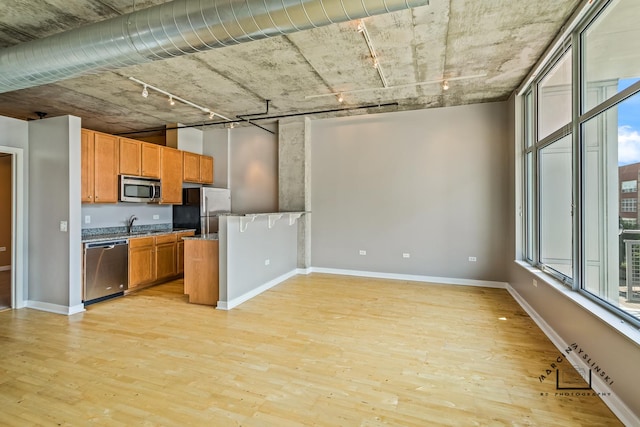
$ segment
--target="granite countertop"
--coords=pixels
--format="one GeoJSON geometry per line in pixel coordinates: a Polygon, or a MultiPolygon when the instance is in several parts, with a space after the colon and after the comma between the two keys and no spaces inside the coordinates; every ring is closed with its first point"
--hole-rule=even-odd
{"type": "Polygon", "coordinates": [[[90,235],[82,237],[82,243],[87,243],[105,241],[119,239],[127,239],[131,238],[152,236],[164,234],[180,233],[182,232],[195,231],[195,229],[167,229],[163,230],[151,230],[133,231],[132,233],[120,232],[100,234],[90,235]]]}
{"type": "Polygon", "coordinates": [[[189,236],[183,237],[183,240],[219,240],[218,235],[218,233],[211,233],[207,234],[194,236],[189,236]]]}

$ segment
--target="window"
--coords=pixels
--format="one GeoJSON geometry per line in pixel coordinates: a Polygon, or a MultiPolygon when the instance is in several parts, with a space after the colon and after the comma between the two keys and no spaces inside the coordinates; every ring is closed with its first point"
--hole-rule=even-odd
{"type": "Polygon", "coordinates": [[[542,148],[539,155],[540,173],[539,180],[540,242],[540,262],[565,278],[571,278],[573,274],[572,249],[572,161],[571,136],[569,135],[542,148]]]}
{"type": "Polygon", "coordinates": [[[630,193],[637,192],[637,180],[634,180],[630,181],[622,181],[621,184],[621,192],[624,193],[630,193]]]}
{"type": "Polygon", "coordinates": [[[524,259],[562,280],[567,285],[640,327],[640,235],[638,209],[638,182],[640,178],[640,29],[636,19],[640,14],[640,3],[636,0],[616,0],[600,3],[600,9],[587,14],[571,36],[522,95],[523,116],[522,137],[523,145],[524,259]],[[579,111],[573,111],[572,105],[580,105],[579,111]]]}
{"type": "Polygon", "coordinates": [[[621,200],[621,212],[636,212],[637,210],[637,199],[625,198],[621,200]]]}

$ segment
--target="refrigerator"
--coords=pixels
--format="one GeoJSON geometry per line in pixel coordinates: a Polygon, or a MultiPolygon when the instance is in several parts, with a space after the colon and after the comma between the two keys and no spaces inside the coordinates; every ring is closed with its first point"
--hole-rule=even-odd
{"type": "Polygon", "coordinates": [[[220,214],[231,212],[231,197],[229,189],[205,187],[200,187],[196,188],[183,188],[183,201],[182,205],[173,205],[173,228],[192,228],[196,229],[196,235],[214,233],[218,232],[218,218],[220,214]]]}

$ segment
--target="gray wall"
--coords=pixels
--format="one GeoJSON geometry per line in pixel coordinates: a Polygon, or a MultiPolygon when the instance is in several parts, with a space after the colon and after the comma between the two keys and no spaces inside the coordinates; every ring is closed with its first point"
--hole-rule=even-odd
{"type": "Polygon", "coordinates": [[[80,119],[76,117],[65,116],[29,122],[29,168],[30,172],[29,215],[29,300],[34,302],[69,307],[80,305],[82,297],[81,288],[82,255],[80,241],[81,237],[80,206],[80,119]],[[60,221],[67,221],[68,232],[60,231],[60,221]]]}
{"type": "Polygon", "coordinates": [[[289,220],[286,216],[276,221],[272,228],[268,228],[268,216],[259,216],[252,222],[248,224],[244,232],[240,231],[241,216],[223,216],[220,222],[220,258],[221,266],[220,301],[229,303],[233,306],[261,289],[265,284],[286,274],[296,271],[297,257],[297,224],[289,225],[289,220]]]}
{"type": "Polygon", "coordinates": [[[241,128],[205,131],[203,153],[213,156],[215,160],[214,187],[230,188],[231,192],[233,212],[246,213],[274,212],[278,210],[278,141],[277,136],[255,127],[241,127],[241,128]]]}
{"type": "Polygon", "coordinates": [[[506,134],[507,106],[504,102],[456,107],[311,121],[312,156],[311,175],[312,236],[311,240],[312,266],[316,267],[494,281],[507,281],[507,242],[504,228],[508,218],[508,148],[506,134]],[[476,257],[477,262],[469,262],[468,257],[476,257]],[[359,250],[366,250],[366,256],[359,255],[359,250]],[[403,253],[409,253],[411,258],[403,258],[403,253]]]}

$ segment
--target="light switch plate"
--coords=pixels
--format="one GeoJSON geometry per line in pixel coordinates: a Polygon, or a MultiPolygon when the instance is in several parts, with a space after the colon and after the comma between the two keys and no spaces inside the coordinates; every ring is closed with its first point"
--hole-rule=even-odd
{"type": "Polygon", "coordinates": [[[60,223],[59,228],[61,232],[67,232],[68,230],[68,222],[66,221],[60,221],[60,223]]]}
{"type": "Polygon", "coordinates": [[[90,224],[91,222],[91,216],[89,215],[85,215],[85,216],[84,220],[85,224],[90,224]]]}

